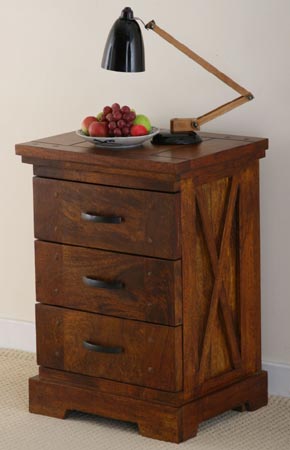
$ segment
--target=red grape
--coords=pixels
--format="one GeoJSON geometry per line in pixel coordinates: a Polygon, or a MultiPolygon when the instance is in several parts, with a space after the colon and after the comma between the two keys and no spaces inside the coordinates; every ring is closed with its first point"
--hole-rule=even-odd
{"type": "Polygon", "coordinates": [[[134,121],[136,117],[136,113],[133,111],[132,110],[129,114],[129,119],[130,121],[134,121]]]}
{"type": "Polygon", "coordinates": [[[122,136],[122,132],[120,128],[115,128],[114,131],[114,135],[117,137],[121,137],[122,136]]]}
{"type": "Polygon", "coordinates": [[[108,135],[111,137],[115,136],[114,135],[114,130],[110,130],[109,128],[108,133],[108,135]]]}
{"type": "Polygon", "coordinates": [[[112,108],[109,106],[105,106],[103,109],[103,113],[105,116],[110,113],[112,112],[112,108]]]}
{"type": "Polygon", "coordinates": [[[127,121],[126,122],[130,120],[130,113],[124,113],[123,116],[123,120],[127,121]]]}
{"type": "Polygon", "coordinates": [[[106,120],[109,122],[111,122],[113,119],[113,114],[112,113],[108,113],[106,116],[106,120]]]}
{"type": "Polygon", "coordinates": [[[130,107],[129,107],[126,105],[125,105],[121,108],[121,112],[124,113],[129,113],[130,111],[130,107]]]}
{"type": "Polygon", "coordinates": [[[117,126],[116,122],[115,121],[111,121],[110,123],[109,121],[108,127],[109,129],[114,130],[117,126]]]}
{"type": "Polygon", "coordinates": [[[121,129],[126,126],[126,122],[122,119],[121,119],[119,120],[118,120],[117,124],[120,129],[121,127],[121,129]]]}
{"type": "Polygon", "coordinates": [[[118,121],[119,120],[122,118],[122,112],[121,114],[120,110],[114,110],[113,115],[114,120],[118,121]]]}
{"type": "Polygon", "coordinates": [[[125,126],[126,127],[122,127],[122,132],[123,136],[128,136],[130,132],[129,127],[125,126]]]}
{"type": "Polygon", "coordinates": [[[118,110],[120,110],[120,105],[118,103],[114,103],[113,105],[112,103],[112,109],[113,111],[118,110]]]}

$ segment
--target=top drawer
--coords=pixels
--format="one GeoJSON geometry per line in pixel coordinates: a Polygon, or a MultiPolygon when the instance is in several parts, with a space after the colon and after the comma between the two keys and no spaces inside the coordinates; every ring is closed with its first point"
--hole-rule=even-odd
{"type": "Polygon", "coordinates": [[[180,257],[180,215],[179,194],[174,194],[154,192],[96,185],[40,178],[35,177],[34,182],[34,203],[35,237],[44,240],[143,255],[153,256],[169,259],[176,259],[180,257]]]}

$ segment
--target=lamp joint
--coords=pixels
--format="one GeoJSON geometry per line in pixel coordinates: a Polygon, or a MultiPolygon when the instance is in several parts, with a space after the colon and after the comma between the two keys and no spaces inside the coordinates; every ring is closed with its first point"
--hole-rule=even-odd
{"type": "Polygon", "coordinates": [[[253,100],[254,99],[254,95],[250,93],[250,94],[247,95],[248,100],[253,100]]]}
{"type": "Polygon", "coordinates": [[[144,26],[146,27],[144,28],[149,29],[154,30],[154,29],[156,25],[155,21],[153,20],[152,20],[144,26]]]}
{"type": "Polygon", "coordinates": [[[197,121],[192,121],[191,124],[192,127],[196,129],[199,129],[199,126],[197,121]]]}

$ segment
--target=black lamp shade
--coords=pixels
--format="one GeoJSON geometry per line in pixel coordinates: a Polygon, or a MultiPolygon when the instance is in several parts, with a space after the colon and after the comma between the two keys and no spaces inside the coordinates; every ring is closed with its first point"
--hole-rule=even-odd
{"type": "Polygon", "coordinates": [[[109,34],[104,51],[102,62],[101,66],[105,69],[122,72],[141,72],[145,70],[144,45],[141,30],[133,15],[133,12],[131,8],[126,7],[122,12],[120,18],[116,20],[109,34]]]}

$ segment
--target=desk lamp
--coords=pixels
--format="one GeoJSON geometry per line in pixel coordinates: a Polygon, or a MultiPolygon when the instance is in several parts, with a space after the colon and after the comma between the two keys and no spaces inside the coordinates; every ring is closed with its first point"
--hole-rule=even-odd
{"type": "Polygon", "coordinates": [[[220,71],[207,61],[162,29],[152,20],[146,25],[141,19],[134,17],[133,10],[129,7],[125,7],[111,29],[105,47],[102,62],[102,67],[108,70],[127,72],[141,72],[145,70],[144,45],[141,30],[136,20],[140,20],[147,30],[152,30],[169,43],[200,65],[206,70],[214,75],[223,82],[240,94],[240,96],[231,101],[224,104],[196,118],[173,118],[170,122],[170,129],[171,133],[161,133],[155,137],[155,143],[160,144],[164,143],[173,144],[180,144],[197,143],[201,141],[200,137],[195,131],[200,130],[200,126],[241,105],[253,99],[253,94],[241,86],[225,74],[220,71]]]}

